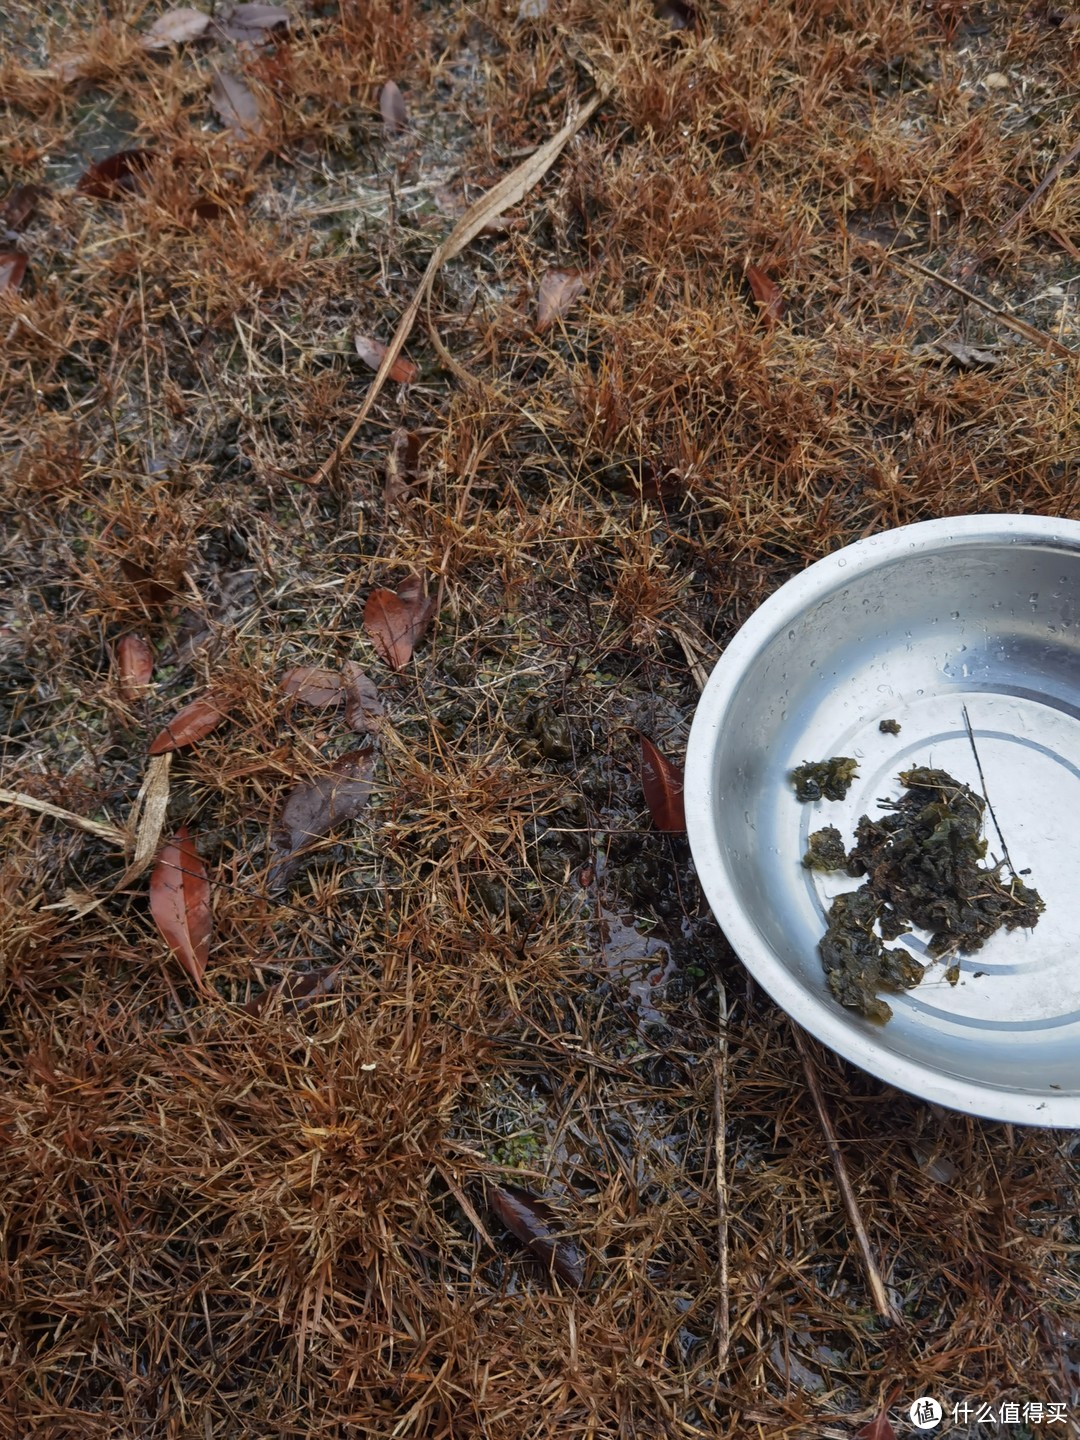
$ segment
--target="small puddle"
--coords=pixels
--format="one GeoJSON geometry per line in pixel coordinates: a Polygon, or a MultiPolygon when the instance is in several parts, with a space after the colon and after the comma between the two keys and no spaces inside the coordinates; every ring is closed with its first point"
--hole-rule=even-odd
{"type": "Polygon", "coordinates": [[[635,1004],[641,1024],[666,1024],[665,1018],[654,1004],[654,999],[662,996],[665,985],[679,970],[666,942],[640,933],[632,922],[634,917],[622,917],[598,900],[596,921],[600,936],[601,957],[611,980],[625,983],[629,997],[635,1004]]]}

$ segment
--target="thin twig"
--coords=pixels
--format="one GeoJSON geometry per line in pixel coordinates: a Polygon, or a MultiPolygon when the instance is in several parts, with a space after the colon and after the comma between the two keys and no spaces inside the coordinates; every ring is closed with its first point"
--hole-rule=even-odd
{"type": "Polygon", "coordinates": [[[980,782],[981,791],[1004,853],[1005,861],[1014,878],[1018,875],[1012,863],[1005,839],[988,794],[985,778],[977,750],[971,723],[966,703],[962,708],[967,733],[977,768],[980,782]]]}
{"type": "Polygon", "coordinates": [[[1002,237],[1014,226],[1031,206],[1036,202],[1067,168],[1080,158],[1080,140],[1078,140],[1069,153],[1055,164],[1040,183],[1009,218],[998,227],[997,236],[1002,237]]]}
{"type": "Polygon", "coordinates": [[[799,1026],[792,1021],[791,1028],[803,1065],[808,1085],[818,1116],[844,1203],[861,1255],[867,1280],[875,1306],[880,1316],[890,1323],[896,1323],[897,1317],[888,1299],[883,1280],[871,1250],[867,1233],[837,1140],[826,1107],[814,1063],[799,1026]]]}
{"type": "Polygon", "coordinates": [[[882,252],[888,262],[897,268],[910,274],[914,273],[941,285],[969,301],[995,317],[999,323],[1030,340],[1048,349],[1062,358],[1076,359],[1080,353],[1034,327],[1002,310],[963,286],[928,267],[906,257],[902,258],[883,248],[882,252]]]}
{"type": "Polygon", "coordinates": [[[436,276],[444,263],[462,251],[493,219],[521,200],[548,171],[568,142],[588,120],[606,97],[605,91],[593,95],[559,131],[469,207],[431,257],[418,287],[401,317],[359,411],[345,435],[315,475],[307,478],[307,483],[316,484],[327,478],[347,452],[374,404],[413,327],[436,276]]]}
{"type": "Polygon", "coordinates": [[[725,986],[718,979],[716,983],[718,1006],[718,1036],[713,1058],[714,1098],[714,1160],[716,1195],[718,1261],[717,1274],[719,1297],[718,1330],[718,1367],[721,1372],[728,1367],[730,1344],[730,1321],[728,1255],[728,1210],[726,1160],[726,1089],[728,1005],[725,986]]]}

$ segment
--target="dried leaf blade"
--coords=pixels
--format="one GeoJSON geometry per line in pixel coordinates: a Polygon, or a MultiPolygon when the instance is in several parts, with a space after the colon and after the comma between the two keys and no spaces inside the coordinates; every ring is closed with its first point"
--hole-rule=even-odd
{"type": "Polygon", "coordinates": [[[259,1018],[279,996],[283,1008],[302,1012],[322,996],[332,993],[336,987],[342,968],[340,963],[334,966],[308,972],[295,978],[282,981],[245,1003],[241,1008],[249,1014],[259,1018]]]}
{"type": "Polygon", "coordinates": [[[177,7],[165,12],[156,19],[141,41],[143,48],[149,51],[165,50],[173,46],[196,41],[204,37],[210,24],[211,15],[191,7],[177,7]]]}
{"type": "Polygon", "coordinates": [[[543,333],[557,320],[565,316],[573,303],[586,290],[586,281],[581,272],[553,269],[546,272],[540,283],[538,294],[536,332],[543,333]]]}
{"type": "Polygon", "coordinates": [[[393,80],[388,80],[381,88],[379,96],[380,111],[386,131],[391,134],[397,133],[406,128],[408,121],[408,112],[405,100],[399,87],[393,80]]]}
{"type": "Polygon", "coordinates": [[[641,747],[641,779],[647,805],[654,824],[658,830],[668,833],[684,833],[686,829],[684,802],[684,783],[682,769],[666,758],[649,738],[639,732],[641,747]]]}
{"type": "Polygon", "coordinates": [[[397,594],[380,586],[370,593],[365,606],[363,618],[364,627],[381,657],[396,671],[404,668],[413,653],[414,633],[412,614],[397,594]]]}
{"type": "Polygon", "coordinates": [[[89,197],[108,200],[119,200],[137,193],[143,188],[150,170],[159,158],[158,152],[152,149],[130,149],[117,152],[90,165],[78,181],[76,188],[78,192],[89,197]]]}
{"type": "Polygon", "coordinates": [[[424,583],[420,578],[412,577],[402,583],[397,590],[397,597],[404,606],[411,626],[413,647],[419,642],[434,617],[437,601],[436,597],[427,595],[424,589],[424,583]]]}
{"type": "Polygon", "coordinates": [[[148,751],[149,755],[157,755],[192,744],[209,734],[224,717],[225,713],[218,702],[206,697],[200,697],[183,707],[152,741],[148,751]]]}
{"type": "MultiPolygon", "coordinates": [[[[354,338],[354,345],[358,355],[370,369],[378,371],[387,352],[387,346],[381,342],[372,338],[356,334],[354,338]]],[[[413,362],[399,355],[388,370],[389,378],[396,383],[406,384],[415,381],[419,374],[419,367],[413,362]]]]}
{"type": "Polygon", "coordinates": [[[303,853],[312,841],[322,838],[337,826],[355,818],[371,798],[375,752],[369,747],[341,756],[326,774],[302,782],[291,791],[271,840],[271,848],[275,858],[268,875],[267,888],[271,894],[278,894],[286,887],[300,862],[303,853]]]}
{"type": "Polygon", "coordinates": [[[207,990],[203,977],[208,960],[212,927],[209,878],[186,826],[182,826],[174,839],[163,847],[151,875],[149,890],[150,910],[159,931],[196,986],[203,991],[207,990]]]}
{"type": "Polygon", "coordinates": [[[361,735],[378,732],[385,713],[376,685],[356,662],[350,660],[343,663],[342,675],[345,685],[346,706],[345,711],[346,722],[354,732],[361,735]]]}
{"type": "Polygon", "coordinates": [[[854,1440],[896,1440],[896,1434],[888,1418],[887,1410],[883,1409],[880,1413],[856,1432],[854,1440]]]}
{"type": "Polygon", "coordinates": [[[25,254],[12,250],[0,250],[0,293],[18,290],[21,286],[27,270],[28,258],[25,254]]]}
{"type": "Polygon", "coordinates": [[[296,667],[286,672],[280,683],[281,691],[314,708],[323,709],[339,706],[344,694],[344,682],[339,672],[313,667],[296,667]]]}
{"type": "Polygon", "coordinates": [[[154,652],[148,641],[140,635],[128,634],[121,638],[117,646],[116,656],[120,687],[124,694],[129,697],[136,696],[151,683],[154,665],[154,652]]]}
{"type": "Polygon", "coordinates": [[[243,137],[249,137],[259,132],[261,121],[260,111],[257,100],[244,80],[232,71],[215,71],[210,91],[211,104],[225,125],[237,135],[243,137]]]}
{"type": "Polygon", "coordinates": [[[279,6],[256,3],[242,3],[233,6],[215,21],[216,28],[227,38],[237,43],[264,44],[274,31],[288,26],[291,20],[289,11],[279,6]]]}
{"type": "Polygon", "coordinates": [[[45,187],[31,183],[16,185],[9,193],[0,207],[0,223],[11,232],[21,232],[35,218],[41,201],[48,192],[45,187]]]}
{"type": "Polygon", "coordinates": [[[540,1198],[517,1186],[491,1186],[488,1191],[488,1202],[492,1210],[511,1233],[544,1267],[549,1273],[553,1272],[568,1285],[579,1287],[584,1283],[584,1271],[580,1252],[572,1242],[558,1235],[552,1228],[550,1207],[540,1198]]]}
{"type": "Polygon", "coordinates": [[[770,329],[781,319],[785,308],[784,296],[776,284],[759,266],[747,265],[745,273],[753,295],[759,306],[762,319],[770,329]]]}

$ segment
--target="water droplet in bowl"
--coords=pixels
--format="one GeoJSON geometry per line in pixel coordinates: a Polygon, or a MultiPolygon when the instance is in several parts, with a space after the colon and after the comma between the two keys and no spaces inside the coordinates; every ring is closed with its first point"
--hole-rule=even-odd
{"type": "Polygon", "coordinates": [[[787,638],[792,641],[795,637],[795,629],[789,629],[787,633],[787,638]]]}

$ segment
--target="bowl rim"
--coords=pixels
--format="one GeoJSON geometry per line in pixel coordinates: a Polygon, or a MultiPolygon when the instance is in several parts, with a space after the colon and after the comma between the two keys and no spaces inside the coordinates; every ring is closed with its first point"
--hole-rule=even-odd
{"type": "Polygon", "coordinates": [[[1024,1094],[955,1076],[885,1049],[797,982],[743,911],[712,822],[714,812],[713,757],[736,691],[766,643],[836,587],[902,557],[978,543],[1055,543],[1080,552],[1080,521],[1027,514],[977,514],[929,520],[874,533],[827,555],[778,587],[741,626],[713,668],[696,708],[688,741],[684,781],[687,833],[697,875],[715,918],[736,955],[787,1016],[832,1050],[890,1085],[956,1111],[999,1121],[1051,1127],[1080,1128],[1080,1096],[1049,1091],[1024,1094]]]}

